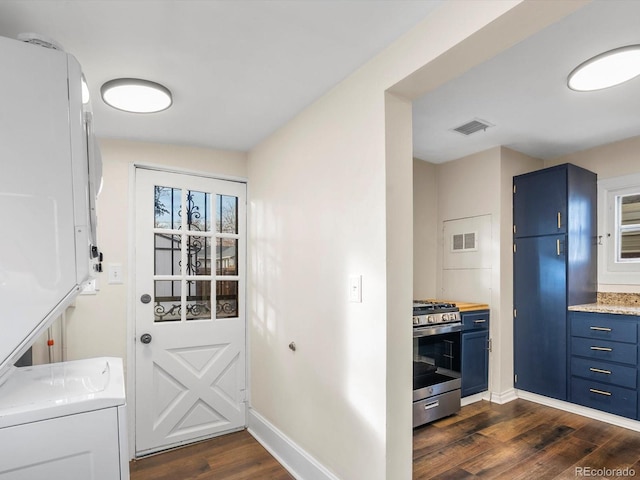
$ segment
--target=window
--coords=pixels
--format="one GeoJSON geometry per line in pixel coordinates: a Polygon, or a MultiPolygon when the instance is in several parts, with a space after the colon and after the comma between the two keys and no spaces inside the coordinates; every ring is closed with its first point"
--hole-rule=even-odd
{"type": "Polygon", "coordinates": [[[638,193],[623,195],[616,196],[616,260],[619,262],[640,262],[640,191],[638,193]]]}
{"type": "Polygon", "coordinates": [[[598,202],[599,206],[598,233],[599,283],[604,284],[638,284],[640,269],[640,174],[601,180],[598,183],[598,202]]]}

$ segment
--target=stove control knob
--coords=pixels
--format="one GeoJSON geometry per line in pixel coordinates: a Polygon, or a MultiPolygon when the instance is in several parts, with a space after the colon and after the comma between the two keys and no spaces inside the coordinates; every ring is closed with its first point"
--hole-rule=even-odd
{"type": "Polygon", "coordinates": [[[413,317],[413,323],[414,325],[418,325],[419,323],[419,317],[413,317]]]}
{"type": "Polygon", "coordinates": [[[449,314],[445,313],[443,314],[442,315],[442,321],[444,322],[450,320],[450,318],[449,314]]]}
{"type": "Polygon", "coordinates": [[[428,315],[427,318],[428,323],[435,323],[436,321],[436,320],[433,315],[428,315]]]}

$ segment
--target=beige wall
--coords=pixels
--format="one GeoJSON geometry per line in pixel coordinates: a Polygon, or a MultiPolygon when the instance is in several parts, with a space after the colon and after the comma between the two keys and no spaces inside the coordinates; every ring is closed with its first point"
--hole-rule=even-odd
{"type": "MultiPolygon", "coordinates": [[[[67,310],[67,359],[72,360],[106,355],[127,358],[127,344],[128,292],[130,279],[129,264],[129,197],[130,167],[133,163],[163,166],[215,175],[247,177],[246,154],[197,148],[106,139],[101,139],[100,144],[103,162],[103,188],[97,202],[98,218],[98,244],[104,255],[104,272],[98,275],[99,291],[98,295],[82,295],[77,298],[75,306],[67,310]],[[107,270],[110,263],[120,263],[123,268],[124,284],[112,285],[107,283],[107,270]]],[[[38,360],[46,361],[46,349],[42,340],[33,348],[38,360]]],[[[56,335],[56,361],[60,360],[59,324],[53,327],[56,335]]]]}
{"type": "MultiPolygon", "coordinates": [[[[425,191],[429,190],[430,207],[437,218],[414,210],[414,238],[418,238],[418,233],[428,229],[432,236],[431,250],[414,254],[416,259],[431,254],[437,258],[437,262],[430,268],[421,269],[416,267],[414,271],[415,282],[421,285],[437,282],[436,297],[441,299],[443,267],[443,221],[486,215],[491,215],[492,241],[490,295],[487,300],[491,309],[491,334],[493,350],[490,356],[490,392],[495,396],[507,395],[513,387],[513,297],[512,274],[513,265],[512,252],[512,176],[543,168],[543,161],[532,158],[504,147],[496,147],[488,150],[436,166],[416,159],[414,167],[414,209],[424,203],[425,191]]],[[[475,301],[469,298],[453,298],[462,301],[475,301]]],[[[414,251],[420,250],[414,245],[414,251]]]]}
{"type": "MultiPolygon", "coordinates": [[[[437,169],[438,188],[438,292],[442,291],[445,272],[443,268],[443,221],[488,215],[491,219],[491,239],[490,270],[470,270],[465,273],[466,277],[458,280],[476,283],[486,282],[487,274],[489,277],[488,298],[479,299],[455,298],[451,300],[466,301],[486,301],[491,308],[490,337],[499,337],[501,321],[499,280],[501,243],[499,239],[500,223],[500,170],[501,150],[499,146],[494,148],[450,162],[439,165],[437,169]]],[[[499,371],[501,351],[496,348],[490,355],[490,382],[500,384],[493,370],[499,371]]]]}
{"type": "MultiPolygon", "coordinates": [[[[513,284],[512,280],[513,260],[511,247],[513,218],[512,205],[512,182],[513,176],[550,166],[570,162],[596,172],[601,179],[640,173],[640,136],[546,161],[536,159],[504,147],[498,147],[440,165],[432,165],[418,160],[414,170],[414,208],[424,203],[426,189],[437,189],[437,201],[431,207],[437,210],[437,222],[426,212],[414,212],[414,238],[427,229],[438,230],[438,259],[436,268],[426,269],[415,269],[414,276],[416,285],[427,285],[437,279],[436,298],[441,290],[442,260],[442,224],[444,220],[487,214],[493,215],[495,256],[491,298],[491,335],[494,347],[490,362],[491,379],[490,391],[496,395],[506,394],[513,386],[513,284]],[[446,189],[438,188],[443,185],[447,185],[446,189]]],[[[600,291],[619,291],[640,292],[640,282],[634,285],[615,285],[599,284],[600,291]]],[[[421,251],[416,244],[414,248],[416,261],[428,255],[428,251],[421,251]]]]}
{"type": "MultiPolygon", "coordinates": [[[[413,217],[411,195],[397,190],[411,188],[411,157],[399,140],[411,119],[404,100],[391,101],[384,92],[419,69],[430,62],[489,23],[492,35],[478,37],[452,52],[450,58],[430,74],[428,87],[404,81],[391,91],[418,94],[446,80],[453,71],[471,67],[481,54],[490,56],[523,36],[532,25],[547,24],[550,12],[557,17],[566,13],[565,7],[578,8],[580,2],[526,3],[502,1],[446,2],[442,8],[291,121],[249,153],[250,200],[249,277],[249,303],[251,408],[341,479],[411,479],[411,404],[398,399],[408,398],[412,389],[409,327],[412,272],[412,237],[410,224],[413,217]],[[348,275],[362,275],[362,303],[349,303],[347,295],[348,275]],[[491,22],[509,11],[509,21],[491,22]],[[293,340],[298,347],[294,353],[286,347],[293,340]],[[404,286],[408,292],[392,298],[404,286]],[[398,121],[398,132],[388,121],[398,121]]],[[[478,185],[478,195],[487,195],[478,185]]]]}
{"type": "Polygon", "coordinates": [[[413,299],[419,299],[436,298],[436,275],[438,224],[436,165],[417,159],[413,159],[413,266],[414,270],[413,279],[413,299]]]}
{"type": "MultiPolygon", "coordinates": [[[[447,2],[444,7],[296,117],[249,154],[250,239],[249,319],[251,362],[251,404],[253,409],[341,479],[411,479],[411,405],[407,400],[411,393],[410,315],[412,271],[412,246],[411,157],[400,140],[410,122],[410,111],[403,100],[386,98],[383,92],[521,2],[493,1],[447,2]],[[347,302],[347,281],[350,274],[362,275],[362,303],[347,302]],[[293,340],[298,347],[294,354],[286,346],[293,340]],[[388,121],[398,122],[398,132],[388,121]]],[[[505,47],[523,31],[515,25],[538,23],[527,8],[518,12],[519,21],[490,23],[495,34],[487,44],[479,40],[465,46],[488,56],[505,47]]],[[[445,80],[450,70],[472,65],[477,56],[466,56],[456,49],[450,62],[430,77],[445,80]]]]}
{"type": "Polygon", "coordinates": [[[637,136],[617,142],[608,144],[577,152],[545,161],[545,166],[550,166],[567,163],[571,163],[595,172],[598,176],[598,180],[632,174],[636,174],[640,172],[640,136],[637,136]]]}
{"type": "MultiPolygon", "coordinates": [[[[545,161],[545,166],[549,166],[566,163],[572,163],[596,173],[599,181],[607,179],[640,173],[640,136],[639,136],[608,144],[545,161]]],[[[607,292],[617,292],[640,293],[640,277],[634,283],[633,276],[627,276],[624,283],[613,284],[606,282],[606,277],[602,273],[605,262],[603,257],[606,253],[603,246],[598,246],[599,267],[598,291],[607,292]]],[[[602,215],[604,211],[603,198],[599,195],[598,214],[602,215]]],[[[605,235],[605,231],[599,231],[598,235],[605,235]]],[[[599,229],[604,228],[599,224],[599,229]]]]}
{"type": "Polygon", "coordinates": [[[445,3],[442,8],[263,142],[246,157],[238,153],[108,140],[101,141],[105,163],[105,189],[99,201],[100,245],[105,253],[105,264],[122,263],[125,285],[106,285],[106,273],[100,276],[101,295],[80,298],[69,319],[69,359],[103,354],[126,356],[128,267],[129,166],[136,161],[249,178],[249,270],[247,306],[250,346],[251,406],[340,479],[411,479],[411,406],[406,400],[411,392],[409,319],[412,272],[412,244],[411,161],[409,140],[410,113],[406,99],[384,96],[390,88],[412,99],[548,24],[582,2],[522,2],[518,0],[472,0],[445,3]],[[347,302],[347,278],[353,274],[362,275],[362,303],[347,302]],[[299,346],[295,353],[286,347],[292,340],[299,346]]]}

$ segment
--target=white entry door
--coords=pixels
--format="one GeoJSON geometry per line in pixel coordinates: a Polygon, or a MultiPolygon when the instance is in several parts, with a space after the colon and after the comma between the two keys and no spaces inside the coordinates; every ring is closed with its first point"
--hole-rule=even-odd
{"type": "Polygon", "coordinates": [[[242,428],[246,425],[245,405],[246,365],[245,352],[245,203],[246,187],[243,183],[136,168],[136,297],[135,390],[136,455],[143,455],[242,428]]]}

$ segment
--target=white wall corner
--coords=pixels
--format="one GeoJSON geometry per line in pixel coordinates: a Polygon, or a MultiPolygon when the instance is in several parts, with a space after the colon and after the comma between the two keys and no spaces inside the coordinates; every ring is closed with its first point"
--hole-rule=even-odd
{"type": "Polygon", "coordinates": [[[512,388],[508,390],[500,393],[496,392],[492,392],[491,395],[490,401],[494,403],[500,404],[504,404],[510,402],[519,398],[515,389],[512,388]]]}
{"type": "Polygon", "coordinates": [[[249,408],[248,417],[248,431],[282,466],[295,478],[301,480],[339,480],[339,478],[332,473],[318,461],[279,430],[252,408],[249,408]]]}

